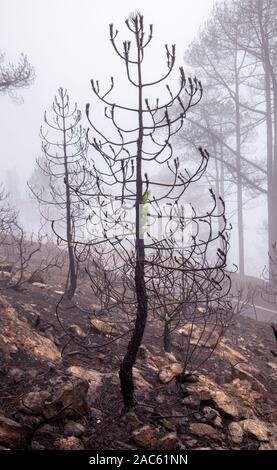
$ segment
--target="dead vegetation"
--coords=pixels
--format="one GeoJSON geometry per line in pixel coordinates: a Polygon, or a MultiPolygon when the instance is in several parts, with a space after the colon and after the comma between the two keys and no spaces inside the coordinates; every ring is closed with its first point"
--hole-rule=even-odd
{"type": "MultiPolygon", "coordinates": [[[[55,315],[56,305],[60,297],[60,284],[53,284],[27,284],[22,291],[13,291],[5,286],[5,280],[1,284],[0,347],[2,360],[1,369],[0,416],[0,445],[4,448],[59,449],[185,449],[276,449],[276,412],[275,391],[277,363],[270,350],[275,348],[275,342],[270,325],[257,322],[241,316],[236,316],[225,337],[216,347],[213,355],[192,375],[182,381],[178,380],[182,371],[182,355],[177,341],[188,333],[188,324],[176,332],[171,354],[162,350],[163,338],[157,333],[159,325],[149,322],[134,370],[137,406],[131,411],[125,412],[120,392],[118,369],[124,350],[119,341],[114,341],[113,330],[108,330],[106,322],[95,321],[89,333],[87,315],[74,308],[64,310],[67,329],[83,340],[89,336],[92,349],[88,350],[66,335],[55,315]],[[109,348],[102,348],[103,340],[109,343],[109,348]]],[[[91,292],[88,281],[83,281],[81,289],[76,291],[77,303],[85,296],[88,305],[97,302],[91,292]]],[[[205,345],[206,350],[214,348],[213,335],[205,345]]],[[[194,328],[192,339],[197,340],[198,329],[194,328]]]]}

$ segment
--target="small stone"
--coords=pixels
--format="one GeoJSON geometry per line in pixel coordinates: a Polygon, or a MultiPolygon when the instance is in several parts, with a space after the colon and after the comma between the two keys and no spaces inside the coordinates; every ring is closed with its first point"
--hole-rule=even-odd
{"type": "Polygon", "coordinates": [[[159,378],[161,382],[165,384],[171,382],[174,378],[175,377],[183,372],[183,366],[179,363],[172,363],[172,364],[162,367],[162,368],[159,373],[159,378]]]}
{"type": "Polygon", "coordinates": [[[33,441],[31,445],[31,449],[34,450],[44,450],[46,449],[45,446],[44,446],[37,441],[33,441]]]}
{"type": "Polygon", "coordinates": [[[198,447],[193,450],[200,451],[208,451],[213,449],[210,447],[198,447]]]}
{"type": "Polygon", "coordinates": [[[178,362],[175,356],[172,352],[165,352],[165,357],[172,363],[176,363],[178,362]]]}
{"type": "Polygon", "coordinates": [[[118,336],[118,332],[115,330],[114,326],[107,322],[102,321],[95,318],[91,318],[89,322],[92,329],[94,331],[98,334],[101,334],[105,336],[118,336]]]}
{"type": "Polygon", "coordinates": [[[13,380],[17,383],[24,379],[26,377],[26,373],[21,369],[17,367],[11,367],[8,372],[8,375],[13,378],[13,380]]]}
{"type": "Polygon", "coordinates": [[[13,268],[13,264],[11,263],[1,263],[0,266],[0,271],[3,272],[11,273],[13,268]]]}
{"type": "Polygon", "coordinates": [[[216,416],[214,420],[213,421],[214,425],[219,428],[223,428],[222,418],[220,416],[216,416]]]}
{"type": "Polygon", "coordinates": [[[21,404],[19,409],[23,411],[27,414],[33,414],[42,413],[43,410],[45,405],[45,401],[49,398],[50,398],[50,394],[48,391],[42,390],[38,390],[40,391],[35,391],[27,393],[21,400],[21,404]]]}
{"type": "Polygon", "coordinates": [[[158,402],[156,403],[163,404],[165,401],[165,396],[160,394],[158,394],[155,398],[155,400],[158,402]]]}
{"type": "Polygon", "coordinates": [[[222,436],[221,432],[215,429],[211,426],[207,424],[201,423],[191,423],[189,427],[189,431],[193,434],[197,436],[215,440],[217,441],[221,441],[223,436],[222,436]]]}
{"type": "Polygon", "coordinates": [[[230,437],[233,442],[238,444],[242,442],[243,438],[244,432],[241,426],[237,423],[235,422],[231,422],[228,427],[230,435],[230,437]]]}
{"type": "Polygon", "coordinates": [[[81,338],[85,338],[86,336],[85,332],[82,329],[79,325],[73,324],[68,327],[70,328],[68,328],[71,333],[77,337],[81,338]]]}
{"type": "Polygon", "coordinates": [[[62,450],[84,450],[84,445],[82,441],[78,438],[74,436],[68,436],[70,437],[65,437],[57,439],[55,442],[55,446],[62,450]]]}
{"type": "Polygon", "coordinates": [[[167,365],[167,362],[165,358],[161,356],[153,356],[152,355],[151,360],[155,365],[156,367],[161,368],[167,365]]]}
{"type": "Polygon", "coordinates": [[[203,410],[202,410],[205,415],[207,419],[211,419],[211,420],[217,417],[218,416],[220,416],[218,411],[209,406],[207,406],[203,407],[203,410]]]}
{"type": "Polygon", "coordinates": [[[149,425],[145,425],[132,432],[132,437],[134,441],[139,447],[146,448],[153,448],[154,445],[155,447],[156,441],[156,429],[149,425]]]}
{"type": "Polygon", "coordinates": [[[185,444],[185,448],[186,446],[192,448],[193,448],[197,445],[198,441],[195,439],[188,438],[187,440],[186,438],[185,444]]]}
{"type": "Polygon", "coordinates": [[[176,425],[172,422],[170,420],[164,419],[162,421],[163,426],[167,431],[172,432],[176,432],[176,425]]]}
{"type": "Polygon", "coordinates": [[[183,404],[189,407],[198,407],[200,403],[200,399],[199,401],[196,397],[190,396],[186,397],[182,400],[182,402],[183,404]]]}
{"type": "Polygon", "coordinates": [[[32,285],[38,288],[45,289],[49,288],[47,287],[49,286],[44,283],[38,282],[33,282],[32,285]]]}
{"type": "Polygon", "coordinates": [[[158,440],[158,448],[164,450],[169,450],[178,449],[178,437],[175,431],[167,434],[158,440]]]}
{"type": "Polygon", "coordinates": [[[70,421],[66,423],[64,430],[64,434],[67,436],[73,436],[78,437],[82,435],[85,431],[85,427],[80,423],[74,421],[70,421]]]}
{"type": "Polygon", "coordinates": [[[122,421],[132,429],[137,429],[141,424],[135,412],[133,411],[129,411],[123,416],[122,421]]]}
{"type": "Polygon", "coordinates": [[[139,355],[141,359],[146,360],[149,358],[149,352],[145,345],[141,344],[139,348],[139,355]]]}

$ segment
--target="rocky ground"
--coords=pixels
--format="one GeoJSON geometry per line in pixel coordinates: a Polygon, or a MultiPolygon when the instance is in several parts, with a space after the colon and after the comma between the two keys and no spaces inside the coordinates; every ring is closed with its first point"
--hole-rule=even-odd
{"type": "MultiPolygon", "coordinates": [[[[173,353],[162,353],[161,340],[154,329],[147,330],[135,371],[137,405],[134,411],[124,412],[119,388],[118,367],[122,354],[119,343],[113,340],[113,332],[99,321],[89,325],[92,348],[88,350],[79,346],[87,333],[88,325],[87,316],[75,309],[65,311],[62,321],[80,342],[73,341],[65,332],[55,314],[56,306],[61,294],[61,286],[53,286],[42,283],[25,284],[22,290],[9,289],[5,284],[8,274],[2,274],[0,298],[0,449],[211,449],[277,449],[276,404],[276,389],[277,361],[271,351],[276,351],[276,344],[270,325],[240,316],[234,317],[226,334],[209,360],[184,384],[175,380],[182,369],[180,351],[173,345],[173,353]],[[109,344],[103,349],[103,338],[109,344]]],[[[88,308],[94,299],[81,289],[77,295],[87,298],[88,308]]],[[[212,339],[207,343],[207,349],[214,347],[212,339]]]]}

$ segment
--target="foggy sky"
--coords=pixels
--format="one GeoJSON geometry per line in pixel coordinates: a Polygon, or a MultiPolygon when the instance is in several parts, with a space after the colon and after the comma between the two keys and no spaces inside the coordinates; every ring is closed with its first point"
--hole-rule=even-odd
{"type": "Polygon", "coordinates": [[[18,167],[22,176],[28,178],[33,168],[34,161],[40,152],[40,141],[38,134],[43,118],[44,108],[48,110],[59,85],[67,88],[72,99],[82,108],[91,98],[90,79],[96,77],[106,80],[118,70],[122,71],[122,64],[114,54],[109,39],[109,23],[113,22],[122,32],[122,40],[127,34],[124,21],[132,10],[138,9],[144,14],[146,23],[153,22],[156,41],[152,49],[153,62],[163,50],[165,42],[176,43],[180,64],[186,46],[193,38],[199,27],[207,17],[214,1],[210,0],[174,0],[169,2],[121,0],[117,2],[110,0],[93,1],[89,0],[1,0],[0,35],[0,49],[5,53],[8,60],[15,61],[21,52],[26,53],[36,72],[36,81],[30,89],[19,91],[25,102],[19,107],[7,96],[1,96],[0,130],[1,142],[1,169],[18,167]]]}
{"type": "MultiPolygon", "coordinates": [[[[39,130],[42,123],[44,110],[48,110],[59,85],[67,88],[72,100],[77,102],[83,114],[85,103],[91,101],[90,78],[99,78],[101,82],[108,84],[111,74],[120,79],[120,73],[124,72],[121,62],[114,52],[109,40],[109,23],[113,22],[115,26],[120,32],[120,43],[128,34],[124,21],[132,11],[137,10],[144,14],[145,23],[154,23],[154,38],[150,57],[153,70],[160,69],[160,58],[164,56],[164,43],[177,43],[177,61],[176,68],[183,63],[185,49],[208,17],[215,0],[173,0],[169,1],[123,0],[118,1],[102,0],[98,2],[91,0],[0,0],[1,9],[0,24],[0,50],[6,54],[6,60],[16,62],[21,52],[26,53],[30,62],[35,67],[36,77],[34,84],[28,90],[19,90],[19,94],[25,101],[19,106],[7,95],[1,95],[0,128],[1,154],[0,179],[5,181],[5,170],[14,168],[18,170],[23,193],[25,189],[26,180],[30,177],[37,157],[41,155],[41,142],[39,136],[39,130]]],[[[249,244],[246,248],[246,263],[259,275],[267,255],[260,257],[260,244],[265,238],[250,213],[246,218],[249,244]]],[[[265,209],[262,205],[257,217],[262,222],[265,209]]]]}

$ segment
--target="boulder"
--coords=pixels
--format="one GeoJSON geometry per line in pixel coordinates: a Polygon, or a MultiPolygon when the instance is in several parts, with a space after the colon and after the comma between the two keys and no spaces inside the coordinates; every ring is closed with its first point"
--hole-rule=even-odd
{"type": "Polygon", "coordinates": [[[203,423],[193,423],[189,425],[189,429],[190,433],[194,435],[199,437],[203,437],[207,439],[210,439],[221,442],[223,438],[223,434],[219,431],[215,429],[211,426],[207,424],[203,423]]]}
{"type": "Polygon", "coordinates": [[[234,443],[239,444],[242,442],[244,434],[244,432],[241,426],[236,422],[231,422],[228,427],[230,438],[234,443]]]}
{"type": "Polygon", "coordinates": [[[172,363],[172,364],[162,367],[159,372],[159,379],[162,383],[166,384],[168,383],[178,375],[182,373],[183,372],[183,368],[181,364],[179,363],[172,363]]]}
{"type": "Polygon", "coordinates": [[[185,389],[186,393],[190,396],[187,398],[190,398],[194,403],[198,402],[211,400],[212,398],[215,387],[215,384],[207,377],[203,375],[199,375],[196,382],[186,384],[185,389]]]}
{"type": "Polygon", "coordinates": [[[216,330],[210,329],[205,325],[198,325],[190,323],[187,323],[177,330],[178,334],[189,337],[189,341],[191,345],[200,346],[198,347],[214,348],[217,346],[219,339],[219,335],[216,330]]]}
{"type": "Polygon", "coordinates": [[[28,434],[29,429],[15,421],[10,419],[3,415],[0,415],[0,445],[10,448],[15,449],[13,448],[24,447],[24,443],[28,434]]]}
{"type": "Polygon", "coordinates": [[[215,408],[220,412],[232,417],[233,418],[239,418],[240,416],[240,412],[239,407],[233,399],[223,391],[221,390],[216,390],[212,395],[212,401],[215,408]]]}
{"type": "Polygon", "coordinates": [[[266,392],[266,387],[255,377],[259,375],[259,371],[251,365],[243,363],[244,364],[237,364],[233,369],[233,375],[234,375],[241,380],[245,380],[249,381],[252,385],[253,389],[258,391],[258,392],[262,393],[266,392]]]}
{"type": "Polygon", "coordinates": [[[211,405],[219,412],[237,419],[241,416],[240,408],[237,402],[229,395],[225,393],[225,391],[206,376],[202,375],[199,375],[196,382],[187,384],[186,385],[185,389],[189,396],[188,398],[192,399],[192,403],[204,401],[210,401],[211,405]]]}
{"type": "Polygon", "coordinates": [[[53,379],[50,383],[47,390],[34,391],[30,392],[22,398],[20,408],[25,414],[36,415],[41,414],[43,419],[47,419],[64,416],[78,417],[88,411],[87,395],[89,384],[85,381],[81,379],[70,379],[66,376],[63,376],[53,379]]]}
{"type": "Polygon", "coordinates": [[[249,434],[250,435],[259,441],[268,442],[269,438],[268,430],[265,424],[261,421],[257,419],[246,419],[241,421],[240,420],[239,424],[245,433],[249,434]]]}
{"type": "Polygon", "coordinates": [[[103,384],[104,377],[110,379],[111,374],[103,374],[95,370],[91,369],[85,369],[80,366],[70,366],[67,370],[68,373],[73,376],[83,380],[87,382],[88,384],[87,402],[89,406],[92,406],[95,401],[99,395],[100,390],[103,384]]]}
{"type": "Polygon", "coordinates": [[[46,362],[50,361],[53,363],[62,363],[61,355],[53,341],[39,334],[24,320],[19,318],[17,313],[2,296],[0,298],[0,350],[7,360],[9,359],[11,354],[22,351],[35,359],[46,362]]]}
{"type": "Polygon", "coordinates": [[[24,412],[26,414],[42,414],[44,410],[46,400],[50,398],[51,396],[50,392],[45,390],[36,390],[38,391],[33,391],[28,393],[21,399],[21,403],[19,409],[19,410],[24,412]]]}
{"type": "Polygon", "coordinates": [[[155,448],[156,442],[157,442],[156,435],[156,430],[153,426],[149,425],[145,425],[133,431],[131,435],[133,440],[139,447],[144,448],[155,448]]]}
{"type": "Polygon", "coordinates": [[[146,392],[150,392],[153,388],[153,387],[143,376],[139,369],[135,367],[133,367],[133,374],[134,380],[136,387],[137,388],[141,390],[146,392]]]}
{"type": "Polygon", "coordinates": [[[64,409],[63,414],[65,416],[73,416],[79,417],[84,414],[88,411],[88,406],[87,397],[89,386],[88,382],[82,379],[75,378],[77,379],[68,380],[68,382],[59,386],[54,386],[53,394],[50,400],[45,403],[46,407],[44,411],[44,415],[48,418],[52,416],[64,409]]]}
{"type": "Polygon", "coordinates": [[[222,341],[216,346],[215,353],[221,356],[233,366],[237,365],[239,363],[246,363],[249,361],[242,354],[229,346],[222,341]]]}
{"type": "Polygon", "coordinates": [[[96,333],[101,334],[105,336],[118,336],[118,332],[116,330],[114,326],[107,322],[100,320],[99,320],[95,318],[91,318],[89,322],[91,327],[96,333]]]}
{"type": "Polygon", "coordinates": [[[172,450],[177,449],[179,448],[178,443],[179,445],[178,438],[176,432],[171,432],[158,439],[157,445],[158,449],[165,450],[172,450]]]}

